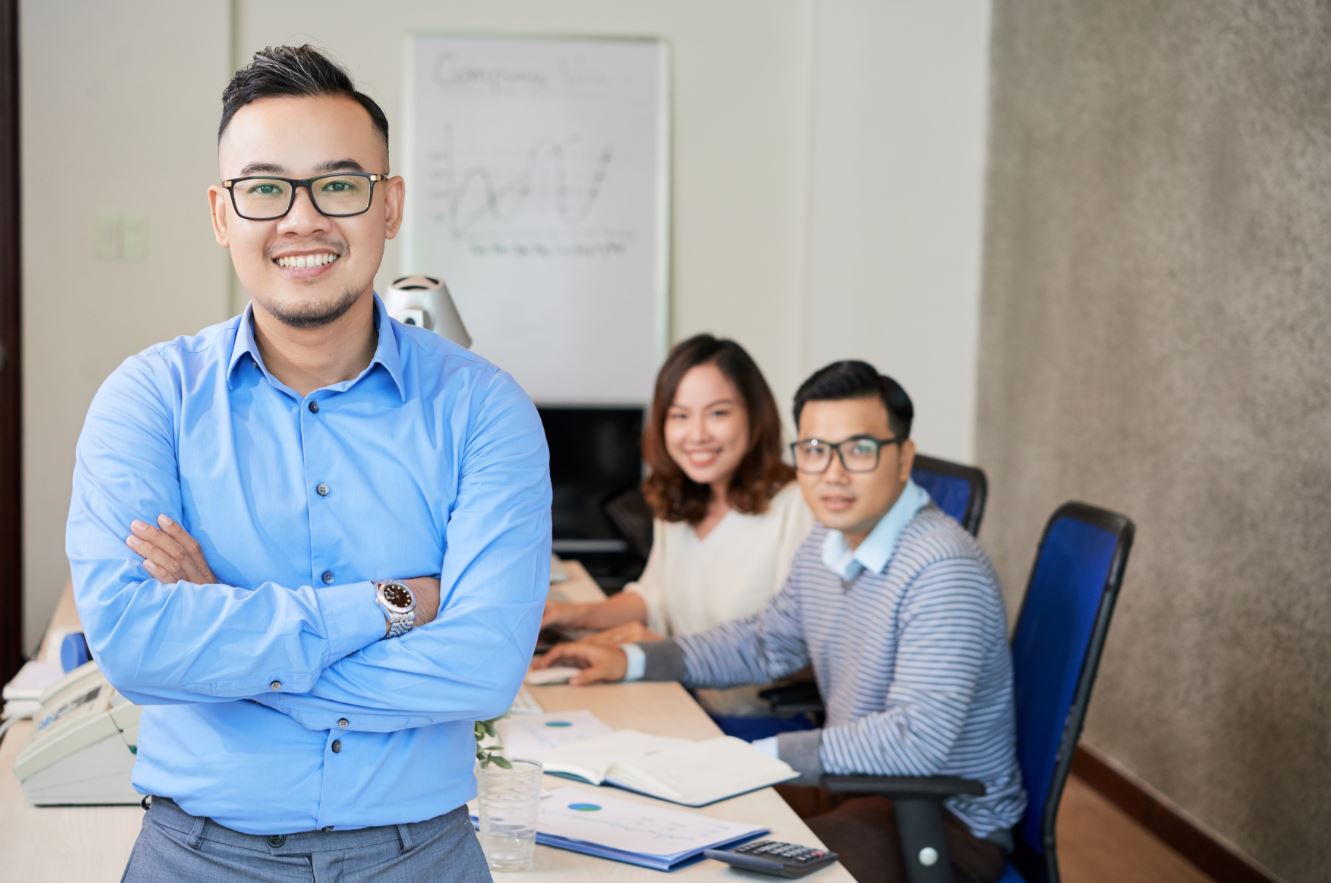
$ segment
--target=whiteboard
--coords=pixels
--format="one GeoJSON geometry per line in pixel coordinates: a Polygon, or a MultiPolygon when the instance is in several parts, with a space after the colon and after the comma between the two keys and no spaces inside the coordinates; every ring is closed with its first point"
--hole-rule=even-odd
{"type": "Polygon", "coordinates": [[[635,403],[648,400],[668,335],[668,54],[658,40],[452,36],[413,34],[406,39],[406,195],[401,274],[424,273],[445,279],[473,340],[473,350],[510,372],[537,402],[575,404],[635,403]]]}

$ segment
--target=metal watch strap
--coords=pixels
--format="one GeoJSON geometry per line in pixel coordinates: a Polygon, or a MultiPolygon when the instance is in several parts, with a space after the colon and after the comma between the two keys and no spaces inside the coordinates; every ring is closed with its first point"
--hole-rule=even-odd
{"type": "Polygon", "coordinates": [[[395,638],[405,634],[414,627],[415,615],[415,609],[403,613],[392,610],[385,604],[382,598],[382,588],[385,584],[394,583],[405,585],[394,580],[375,581],[376,603],[384,614],[386,621],[386,629],[384,638],[395,638]]]}

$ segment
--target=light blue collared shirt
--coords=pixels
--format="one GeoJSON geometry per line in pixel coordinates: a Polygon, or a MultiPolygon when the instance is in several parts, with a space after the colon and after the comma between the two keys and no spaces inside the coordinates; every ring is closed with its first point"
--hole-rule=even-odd
{"type": "Polygon", "coordinates": [[[931,502],[928,493],[908,479],[898,499],[857,548],[851,549],[841,531],[828,530],[822,546],[822,560],[826,567],[847,582],[852,581],[863,571],[882,573],[896,549],[901,533],[919,511],[931,502]]]}
{"type": "Polygon", "coordinates": [[[402,823],[434,817],[466,802],[475,794],[473,722],[507,710],[530,660],[548,586],[551,502],[545,437],[534,406],[513,380],[488,362],[430,332],[393,322],[376,296],[377,349],[361,375],[301,397],[267,372],[253,337],[250,313],[130,357],[104,384],[91,405],[78,445],[67,540],[78,609],[94,656],[113,686],[144,707],[133,784],[141,792],[171,797],[190,813],[248,833],[269,834],[402,823]],[[124,541],[134,518],[151,522],[163,512],[196,537],[219,585],[154,581],[124,541]],[[439,575],[442,599],[436,620],[399,638],[384,639],[385,623],[369,580],[439,575]]]}

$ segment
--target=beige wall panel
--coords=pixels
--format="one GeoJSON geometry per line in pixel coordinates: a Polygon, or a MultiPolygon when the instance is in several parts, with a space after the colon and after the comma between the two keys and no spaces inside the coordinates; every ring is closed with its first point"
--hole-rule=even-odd
{"type": "Polygon", "coordinates": [[[63,540],[76,439],[93,393],[121,361],[153,343],[195,331],[227,316],[229,261],[211,233],[206,191],[217,175],[216,138],[221,89],[230,71],[229,3],[218,0],[184,3],[161,0],[25,0],[20,8],[23,289],[23,428],[24,644],[34,650],[69,575],[63,540]]]}
{"type": "Polygon", "coordinates": [[[996,3],[992,55],[992,102],[977,431],[979,457],[994,481],[983,537],[995,556],[1014,612],[1043,522],[1061,500],[1079,498],[1121,510],[1138,522],[1137,541],[1099,677],[1085,738],[1141,781],[1252,859],[1289,881],[1326,880],[1331,848],[1331,437],[1331,9],[1312,3],[1134,3],[996,3]]]}

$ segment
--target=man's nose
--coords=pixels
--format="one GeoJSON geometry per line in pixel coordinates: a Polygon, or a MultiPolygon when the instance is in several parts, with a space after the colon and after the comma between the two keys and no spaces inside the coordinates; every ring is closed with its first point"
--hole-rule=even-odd
{"type": "Polygon", "coordinates": [[[308,187],[297,187],[293,203],[289,212],[279,220],[279,229],[286,231],[305,231],[313,229],[321,229],[326,226],[326,218],[315,207],[308,187]]]}
{"type": "Polygon", "coordinates": [[[850,478],[850,473],[846,470],[838,452],[834,451],[827,469],[824,475],[824,481],[833,484],[841,485],[849,482],[850,478]]]}

